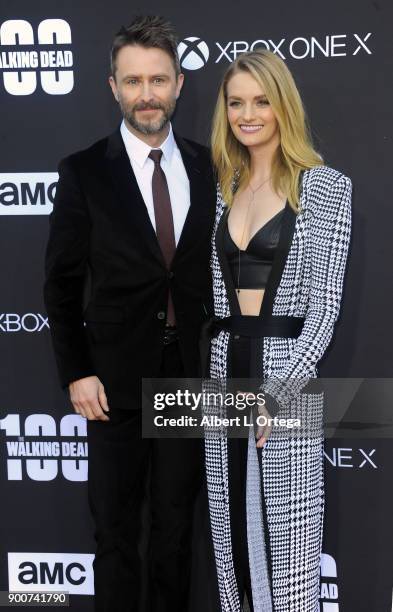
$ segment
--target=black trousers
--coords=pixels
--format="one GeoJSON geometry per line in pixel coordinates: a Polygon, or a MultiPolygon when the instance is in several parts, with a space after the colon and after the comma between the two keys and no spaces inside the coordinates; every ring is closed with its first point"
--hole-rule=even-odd
{"type": "MultiPolygon", "coordinates": [[[[231,536],[234,566],[240,599],[242,603],[246,592],[251,612],[253,610],[250,572],[249,567],[247,536],[246,498],[246,479],[248,444],[248,438],[228,438],[228,462],[229,496],[231,523],[231,536]]],[[[229,350],[228,374],[233,378],[250,378],[252,371],[251,367],[253,355],[250,339],[242,336],[232,336],[229,350]]],[[[240,391],[256,391],[252,388],[238,388],[240,383],[232,382],[233,392],[240,391]]]]}
{"type": "MultiPolygon", "coordinates": [[[[95,612],[136,612],[141,610],[140,603],[142,575],[138,544],[141,532],[141,509],[145,495],[147,478],[150,473],[148,492],[151,527],[148,557],[148,585],[149,601],[143,604],[142,612],[186,612],[188,603],[191,566],[191,539],[194,502],[203,479],[203,441],[198,439],[141,439],[141,410],[110,413],[110,422],[88,421],[89,467],[88,491],[89,503],[95,524],[96,553],[94,562],[95,612]]],[[[182,377],[184,373],[177,342],[164,347],[160,377],[182,377]]]]}

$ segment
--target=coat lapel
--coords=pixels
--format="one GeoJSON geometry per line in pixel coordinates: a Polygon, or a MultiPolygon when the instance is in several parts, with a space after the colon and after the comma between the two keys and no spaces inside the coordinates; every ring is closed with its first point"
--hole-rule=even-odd
{"type": "MultiPolygon", "coordinates": [[[[208,187],[198,151],[182,138],[175,133],[175,137],[176,143],[180,151],[189,181],[190,185],[190,205],[182,231],[177,247],[174,259],[175,262],[189,246],[195,244],[195,240],[201,225],[201,216],[205,210],[207,215],[209,212],[208,206],[211,195],[208,191],[208,187]]],[[[205,163],[205,173],[206,171],[206,161],[205,163]]]]}
{"type": "Polygon", "coordinates": [[[260,312],[262,318],[267,319],[272,316],[274,300],[279,286],[292,242],[295,226],[297,216],[287,200],[285,206],[278,245],[273,258],[272,266],[267,283],[260,312]]]}
{"type": "Polygon", "coordinates": [[[127,215],[132,223],[137,225],[141,234],[152,253],[162,264],[165,268],[165,262],[157,238],[156,233],[151,223],[150,218],[127,153],[121,135],[119,128],[113,134],[109,136],[106,154],[106,162],[108,170],[112,180],[113,186],[121,203],[127,215]]]}
{"type": "MultiPolygon", "coordinates": [[[[108,139],[108,145],[106,155],[107,166],[116,192],[126,211],[132,218],[133,222],[138,224],[141,234],[145,239],[155,257],[165,266],[165,262],[157,238],[156,233],[150,221],[148,212],[137,182],[119,130],[116,130],[108,139]]],[[[205,209],[208,216],[209,212],[208,206],[211,195],[208,190],[203,168],[199,154],[190,144],[175,134],[175,139],[180,151],[190,184],[190,206],[175,253],[174,262],[191,245],[195,243],[195,237],[201,222],[201,214],[205,209]]]]}
{"type": "Polygon", "coordinates": [[[227,223],[227,218],[230,209],[226,207],[223,212],[219,221],[216,232],[215,241],[216,251],[227,292],[227,297],[231,315],[240,315],[241,313],[235,287],[232,278],[227,258],[225,254],[224,245],[224,239],[227,223]]]}

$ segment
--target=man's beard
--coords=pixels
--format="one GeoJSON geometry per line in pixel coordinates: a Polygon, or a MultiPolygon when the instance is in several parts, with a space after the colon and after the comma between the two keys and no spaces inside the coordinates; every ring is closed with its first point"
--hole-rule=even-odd
{"type": "Polygon", "coordinates": [[[168,124],[174,112],[176,105],[176,100],[175,98],[166,105],[157,102],[147,103],[139,103],[128,109],[123,103],[120,98],[119,103],[124,118],[135,130],[143,134],[148,135],[156,134],[162,131],[164,127],[168,124]],[[136,111],[141,110],[145,110],[147,109],[158,109],[162,110],[162,114],[161,118],[154,121],[149,119],[145,122],[139,122],[136,118],[136,111]]]}

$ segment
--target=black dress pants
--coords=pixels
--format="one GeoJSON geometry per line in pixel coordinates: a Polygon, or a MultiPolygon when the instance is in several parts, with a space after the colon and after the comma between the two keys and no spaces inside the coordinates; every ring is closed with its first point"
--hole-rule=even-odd
{"type": "MultiPolygon", "coordinates": [[[[142,612],[186,612],[188,603],[191,563],[191,539],[194,502],[202,481],[204,467],[203,458],[203,441],[199,439],[141,439],[141,410],[110,412],[110,422],[88,421],[89,465],[88,493],[89,503],[95,524],[96,554],[94,562],[95,612],[140,612],[141,576],[141,561],[138,551],[141,529],[141,509],[145,494],[147,478],[150,473],[148,492],[151,525],[148,561],[148,582],[149,602],[144,605],[142,612]]],[[[178,343],[174,342],[164,348],[160,377],[184,377],[178,343]]]]}

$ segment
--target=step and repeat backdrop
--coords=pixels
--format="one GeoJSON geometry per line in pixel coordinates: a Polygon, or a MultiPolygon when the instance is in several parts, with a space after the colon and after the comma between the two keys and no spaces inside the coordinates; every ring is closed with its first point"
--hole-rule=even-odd
{"type": "MultiPolygon", "coordinates": [[[[114,130],[121,120],[108,85],[110,42],[121,24],[128,24],[137,13],[164,14],[176,26],[185,84],[174,121],[178,133],[208,144],[211,116],[220,78],[229,63],[248,49],[268,48],[284,59],[293,72],[304,100],[315,141],[327,164],[351,176],[354,187],[353,239],[342,311],[335,338],[320,370],[324,377],[393,377],[393,284],[392,277],[393,245],[391,238],[393,224],[392,121],[393,102],[391,28],[393,13],[392,0],[292,0],[234,2],[201,0],[196,4],[174,0],[134,4],[121,0],[101,2],[2,0],[0,15],[0,251],[2,276],[0,294],[0,590],[42,591],[69,590],[73,611],[92,611],[94,540],[86,493],[88,450],[85,421],[73,413],[66,395],[60,389],[50,345],[49,328],[42,297],[43,261],[57,179],[57,164],[62,157],[86,146],[114,130]]],[[[342,437],[325,441],[326,501],[325,540],[321,565],[321,612],[390,612],[392,608],[392,448],[389,439],[342,437]]],[[[367,407],[373,417],[372,400],[367,407]]]]}

